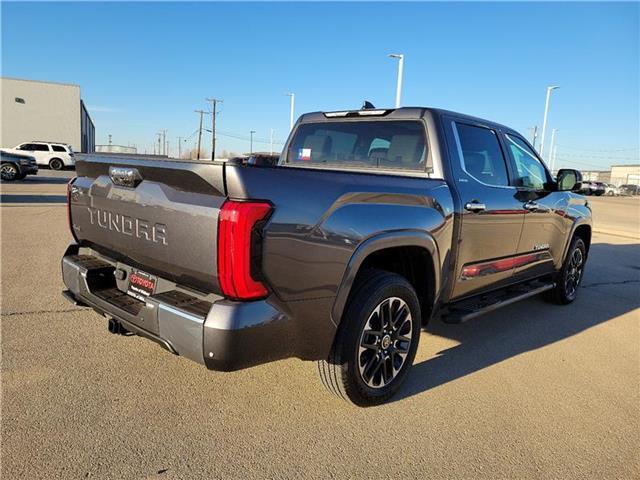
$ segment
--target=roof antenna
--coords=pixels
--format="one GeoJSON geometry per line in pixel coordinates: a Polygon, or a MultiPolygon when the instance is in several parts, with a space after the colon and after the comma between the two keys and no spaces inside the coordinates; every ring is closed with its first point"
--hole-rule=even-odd
{"type": "Polygon", "coordinates": [[[364,100],[361,110],[364,110],[375,109],[375,106],[370,102],[366,100],[364,100]]]}

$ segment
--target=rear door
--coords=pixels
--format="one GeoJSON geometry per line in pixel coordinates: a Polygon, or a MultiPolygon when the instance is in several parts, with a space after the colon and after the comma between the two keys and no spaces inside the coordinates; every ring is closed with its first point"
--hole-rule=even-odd
{"type": "Polygon", "coordinates": [[[50,147],[46,144],[35,143],[31,144],[33,157],[34,156],[38,164],[47,165],[50,159],[50,147]]]}
{"type": "Polygon", "coordinates": [[[510,169],[497,128],[467,119],[444,118],[445,128],[451,161],[452,172],[461,207],[459,241],[452,298],[458,298],[493,289],[510,282],[514,269],[518,244],[524,221],[524,211],[521,203],[517,198],[517,189],[512,183],[510,169]]]}

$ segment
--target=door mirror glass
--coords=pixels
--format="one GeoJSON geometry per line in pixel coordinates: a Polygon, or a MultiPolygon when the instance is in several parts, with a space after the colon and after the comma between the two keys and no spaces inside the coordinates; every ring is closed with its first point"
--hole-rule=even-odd
{"type": "Polygon", "coordinates": [[[572,169],[559,169],[557,176],[557,185],[559,191],[570,191],[577,192],[581,190],[582,186],[582,176],[580,172],[576,170],[572,169]]]}

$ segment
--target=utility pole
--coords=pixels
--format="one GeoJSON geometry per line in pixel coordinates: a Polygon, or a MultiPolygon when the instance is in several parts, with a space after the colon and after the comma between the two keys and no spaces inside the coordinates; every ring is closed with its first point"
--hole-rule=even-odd
{"type": "Polygon", "coordinates": [[[257,132],[253,131],[255,130],[251,130],[250,133],[250,155],[254,154],[253,153],[253,134],[257,132]]]}
{"type": "Polygon", "coordinates": [[[182,137],[178,136],[177,138],[178,140],[177,144],[178,152],[178,159],[182,158],[181,157],[181,145],[182,137]]]}
{"type": "Polygon", "coordinates": [[[165,129],[163,130],[161,130],[162,136],[162,151],[163,155],[167,155],[167,149],[166,134],[167,130],[165,129]]]}
{"type": "Polygon", "coordinates": [[[111,145],[112,145],[112,136],[110,133],[108,136],[108,144],[111,145]]]}
{"type": "Polygon", "coordinates": [[[171,157],[170,156],[170,142],[168,139],[165,144],[166,146],[166,152],[167,156],[171,157]]]}
{"type": "Polygon", "coordinates": [[[270,132],[270,155],[273,155],[273,151],[274,133],[274,129],[271,129],[270,132]]]}
{"type": "Polygon", "coordinates": [[[202,110],[196,110],[195,113],[199,113],[200,115],[200,120],[198,133],[197,152],[197,159],[201,158],[200,157],[201,146],[202,128],[204,111],[202,110]]]}
{"type": "Polygon", "coordinates": [[[157,154],[160,155],[161,155],[162,150],[161,146],[162,136],[162,132],[159,132],[157,133],[158,137],[158,147],[157,154]]]}
{"type": "Polygon", "coordinates": [[[531,143],[534,149],[535,149],[536,145],[537,135],[537,129],[538,129],[537,125],[528,129],[532,131],[531,143]]]}
{"type": "Polygon", "coordinates": [[[548,114],[551,94],[552,91],[559,88],[558,86],[548,86],[547,90],[544,115],[543,120],[542,130],[541,137],[540,150],[539,148],[540,157],[545,158],[543,157],[544,149],[544,144],[546,131],[548,114]]]}
{"type": "Polygon", "coordinates": [[[293,128],[294,124],[294,112],[295,98],[295,94],[293,93],[286,93],[285,95],[290,97],[290,132],[293,128]]]}
{"type": "Polygon", "coordinates": [[[207,98],[206,101],[212,102],[212,147],[211,158],[212,162],[215,158],[216,140],[216,111],[217,103],[222,103],[223,101],[219,99],[213,98],[207,98]]]}
{"type": "Polygon", "coordinates": [[[550,146],[550,151],[549,149],[550,155],[550,163],[549,161],[551,171],[553,171],[553,167],[554,167],[553,163],[554,159],[553,154],[555,147],[555,141],[556,137],[557,129],[552,129],[552,130],[550,146]]]}

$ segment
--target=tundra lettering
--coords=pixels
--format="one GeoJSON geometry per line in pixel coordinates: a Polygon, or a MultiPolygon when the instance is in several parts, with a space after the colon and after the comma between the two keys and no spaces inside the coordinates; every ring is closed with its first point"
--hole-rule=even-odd
{"type": "Polygon", "coordinates": [[[158,223],[150,225],[148,221],[113,212],[92,207],[87,207],[89,214],[91,224],[99,226],[101,228],[131,236],[148,241],[155,243],[160,243],[167,246],[167,233],[166,225],[158,223]]]}
{"type": "Polygon", "coordinates": [[[68,219],[74,239],[61,259],[66,298],[108,317],[110,333],[140,335],[213,370],[231,371],[290,357],[317,361],[321,380],[331,392],[362,407],[383,403],[401,388],[415,357],[423,326],[432,320],[458,324],[540,293],[555,304],[569,304],[577,297],[591,244],[591,211],[582,194],[581,172],[561,168],[554,177],[536,151],[519,133],[506,126],[462,114],[433,108],[374,109],[367,102],[363,110],[307,113],[298,119],[275,166],[246,160],[210,161],[91,156],[76,162],[77,178],[68,184],[68,219]]]}

